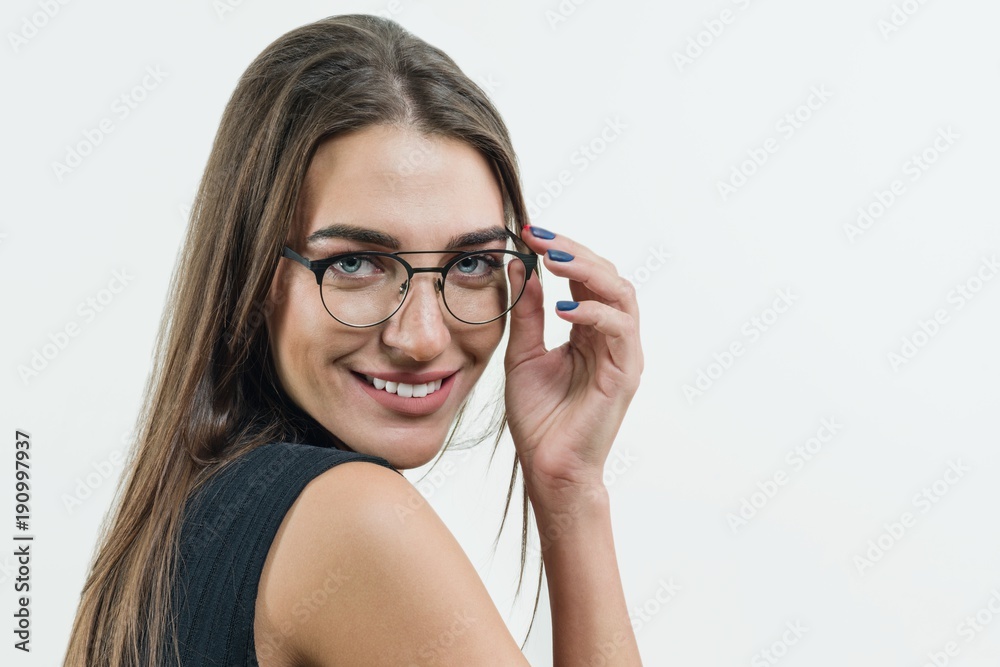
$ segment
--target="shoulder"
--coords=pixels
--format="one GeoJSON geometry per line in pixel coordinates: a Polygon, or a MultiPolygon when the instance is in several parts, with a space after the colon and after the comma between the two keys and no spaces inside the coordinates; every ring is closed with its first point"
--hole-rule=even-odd
{"type": "Polygon", "coordinates": [[[305,487],[284,518],[268,554],[261,577],[256,607],[255,629],[258,654],[274,651],[311,665],[350,664],[422,664],[429,661],[447,664],[527,664],[471,562],[446,526],[414,486],[397,471],[365,461],[346,462],[319,475],[305,487]]]}
{"type": "Polygon", "coordinates": [[[248,637],[233,629],[251,627],[258,582],[269,548],[286,514],[304,488],[317,477],[342,464],[358,465],[357,461],[403,479],[383,458],[296,443],[269,443],[246,452],[216,470],[186,503],[181,530],[173,604],[177,611],[178,638],[183,649],[192,655],[214,656],[219,664],[243,664],[244,653],[252,650],[248,637]]]}

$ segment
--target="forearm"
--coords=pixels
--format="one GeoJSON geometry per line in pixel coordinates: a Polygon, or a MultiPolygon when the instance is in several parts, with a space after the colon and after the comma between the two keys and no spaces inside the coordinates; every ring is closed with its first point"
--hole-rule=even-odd
{"type": "Polygon", "coordinates": [[[552,622],[554,666],[589,666],[593,665],[626,666],[642,665],[626,605],[614,546],[608,493],[603,485],[583,491],[564,492],[560,498],[549,494],[531,494],[540,535],[542,556],[547,576],[552,622]]]}

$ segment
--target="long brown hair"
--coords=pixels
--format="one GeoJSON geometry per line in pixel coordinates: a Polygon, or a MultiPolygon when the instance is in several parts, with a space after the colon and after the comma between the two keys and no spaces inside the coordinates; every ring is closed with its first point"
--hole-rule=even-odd
{"type": "MultiPolygon", "coordinates": [[[[485,93],[443,52],[412,35],[392,21],[368,15],[346,15],[324,19],[288,32],[266,48],[244,73],[226,107],[193,206],[186,239],[174,273],[131,453],[111,511],[107,516],[74,621],[64,665],[117,667],[168,664],[159,640],[167,636],[176,651],[176,637],[170,619],[172,581],[184,501],[211,476],[249,450],[273,441],[304,442],[348,448],[284,395],[274,371],[264,324],[268,293],[281,249],[292,222],[304,174],[319,143],[335,135],[377,124],[405,125],[431,135],[459,138],[480,151],[494,169],[502,195],[507,225],[519,233],[528,221],[514,152],[505,124],[485,93]]],[[[527,493],[523,494],[520,592],[524,574],[529,516],[527,493]]],[[[508,514],[520,464],[516,453],[498,538],[508,514]]],[[[499,410],[494,455],[507,422],[505,410],[499,410]]],[[[444,446],[449,447],[466,410],[463,404],[444,446]]],[[[540,568],[532,621],[538,605],[542,579],[540,568]]]]}

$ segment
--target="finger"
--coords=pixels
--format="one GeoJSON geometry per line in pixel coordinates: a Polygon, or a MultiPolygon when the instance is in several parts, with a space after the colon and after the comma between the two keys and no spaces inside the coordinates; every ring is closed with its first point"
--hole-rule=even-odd
{"type": "Polygon", "coordinates": [[[601,264],[617,273],[613,263],[609,260],[597,254],[593,250],[569,237],[562,234],[558,234],[532,226],[525,226],[520,236],[534,252],[542,254],[550,248],[564,251],[577,256],[587,256],[596,264],[601,264]],[[542,237],[551,235],[555,238],[550,239],[542,237]],[[541,236],[534,235],[539,232],[541,236]]]}
{"type": "Polygon", "coordinates": [[[544,345],[544,321],[543,292],[539,277],[530,272],[525,276],[524,265],[519,262],[509,262],[508,273],[511,284],[518,284],[527,277],[521,297],[510,312],[509,336],[505,358],[505,367],[513,368],[525,361],[543,354],[547,351],[544,345]]]}
{"type": "Polygon", "coordinates": [[[639,312],[634,285],[628,280],[620,276],[613,266],[609,269],[601,264],[597,264],[589,256],[574,256],[571,260],[563,261],[552,259],[546,252],[542,260],[545,267],[555,275],[569,279],[571,291],[575,299],[590,298],[589,294],[582,293],[575,282],[584,287],[597,298],[601,299],[638,320],[639,312]]]}
{"type": "Polygon", "coordinates": [[[556,310],[559,316],[575,325],[590,326],[605,335],[605,339],[612,363],[621,374],[629,377],[626,386],[633,389],[637,388],[643,362],[637,322],[628,314],[609,305],[596,301],[579,301],[577,306],[569,310],[556,310]]]}

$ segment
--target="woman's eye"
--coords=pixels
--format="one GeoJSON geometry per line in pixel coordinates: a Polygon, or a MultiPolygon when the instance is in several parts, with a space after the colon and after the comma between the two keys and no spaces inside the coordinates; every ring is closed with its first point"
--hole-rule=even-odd
{"type": "Polygon", "coordinates": [[[338,274],[351,276],[370,275],[379,271],[380,267],[372,258],[363,256],[346,256],[339,259],[329,266],[328,273],[332,271],[338,274]]]}
{"type": "Polygon", "coordinates": [[[366,259],[359,257],[351,257],[340,260],[338,263],[341,269],[349,273],[355,273],[360,270],[361,266],[365,263],[366,259]]]}
{"type": "Polygon", "coordinates": [[[456,267],[461,273],[470,275],[488,273],[503,265],[500,259],[489,254],[481,254],[479,255],[465,257],[457,263],[456,267]]]}

